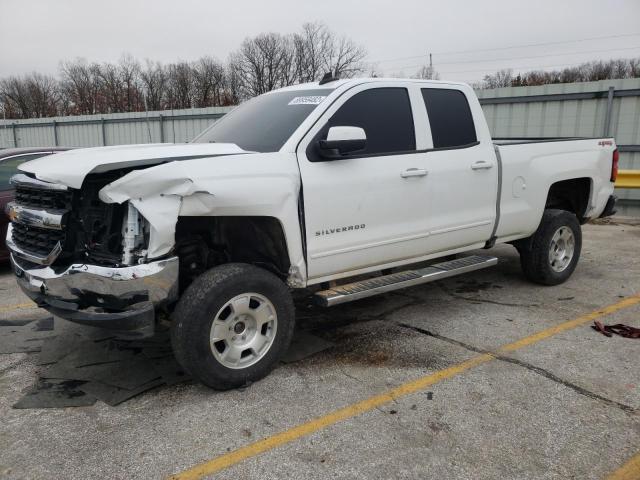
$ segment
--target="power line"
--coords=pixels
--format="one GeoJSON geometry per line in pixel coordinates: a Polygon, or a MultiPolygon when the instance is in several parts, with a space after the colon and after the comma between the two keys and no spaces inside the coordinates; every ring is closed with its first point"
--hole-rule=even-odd
{"type": "MultiPolygon", "coordinates": [[[[525,67],[510,67],[509,70],[528,70],[548,68],[554,68],[563,67],[563,68],[582,65],[589,62],[579,62],[575,63],[567,63],[552,65],[527,66],[525,67]]],[[[486,72],[492,70],[494,70],[490,68],[485,69],[477,70],[456,71],[452,71],[438,72],[439,73],[451,74],[456,73],[469,73],[486,72]]],[[[502,70],[500,69],[496,69],[495,71],[502,70]]]]}
{"type": "Polygon", "coordinates": [[[585,41],[589,41],[613,38],[622,38],[635,36],[639,36],[640,32],[636,33],[632,33],[616,35],[593,37],[574,40],[567,41],[551,42],[540,43],[505,47],[494,48],[490,49],[482,49],[450,52],[444,52],[438,53],[443,55],[446,54],[451,54],[472,53],[480,51],[509,50],[509,49],[529,47],[555,45],[569,43],[576,43],[585,41]]]}
{"type": "Polygon", "coordinates": [[[626,47],[606,49],[583,51],[576,52],[556,53],[541,55],[504,58],[481,60],[472,60],[456,62],[439,62],[438,65],[452,65],[457,64],[480,63],[515,60],[524,59],[541,58],[573,55],[608,52],[615,51],[625,50],[640,49],[640,46],[635,46],[633,47],[626,47]]]}
{"type": "MultiPolygon", "coordinates": [[[[497,51],[540,46],[556,45],[563,44],[606,39],[631,37],[640,35],[640,33],[631,33],[625,34],[603,36],[563,41],[516,45],[510,46],[479,49],[475,49],[459,51],[438,52],[432,53],[435,55],[450,55],[468,53],[473,53],[487,51],[497,51]]],[[[428,54],[414,56],[402,57],[373,61],[371,63],[380,63],[428,57],[428,54]]]]}
{"type": "MultiPolygon", "coordinates": [[[[559,54],[553,54],[537,56],[508,58],[502,59],[488,60],[441,63],[437,65],[447,64],[478,63],[495,62],[533,58],[541,58],[579,54],[593,53],[611,51],[629,50],[636,49],[640,50],[640,46],[633,46],[635,47],[630,47],[611,49],[559,54]]],[[[489,66],[483,69],[471,70],[440,70],[436,68],[439,73],[460,73],[483,72],[491,70],[500,69],[498,68],[489,66]]],[[[395,67],[389,67],[382,69],[383,71],[407,69],[410,68],[419,68],[425,65],[423,64],[414,64],[395,67]]],[[[523,69],[546,68],[542,66],[522,66],[518,67],[507,67],[513,69],[523,69]]],[[[570,65],[578,65],[588,63],[588,61],[583,61],[570,65]]],[[[563,66],[561,65],[553,65],[556,66],[563,66]]]]}

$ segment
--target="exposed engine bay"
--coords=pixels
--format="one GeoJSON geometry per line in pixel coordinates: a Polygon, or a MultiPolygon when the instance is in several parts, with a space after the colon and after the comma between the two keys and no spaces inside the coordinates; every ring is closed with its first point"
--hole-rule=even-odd
{"type": "Polygon", "coordinates": [[[135,264],[146,255],[144,246],[149,234],[145,220],[128,204],[108,204],[101,201],[98,196],[100,189],[130,171],[130,169],[98,174],[92,174],[87,176],[80,190],[66,189],[53,190],[40,188],[38,183],[29,183],[27,178],[16,184],[15,204],[13,208],[31,211],[42,211],[55,212],[60,219],[59,228],[51,228],[52,225],[37,226],[30,222],[21,222],[19,218],[15,218],[12,227],[12,238],[14,243],[23,250],[36,256],[45,257],[57,248],[60,250],[52,264],[53,268],[66,267],[72,263],[84,262],[96,265],[115,267],[135,264]]]}
{"type": "Polygon", "coordinates": [[[60,273],[72,264],[111,268],[123,268],[160,262],[173,256],[180,259],[181,289],[202,271],[220,263],[241,262],[260,265],[296,286],[302,285],[305,272],[298,205],[300,190],[300,177],[295,154],[245,152],[234,144],[202,144],[142,145],[71,150],[56,155],[55,160],[33,160],[20,166],[24,183],[15,185],[31,203],[21,203],[20,194],[16,199],[16,207],[24,212],[12,217],[11,236],[16,240],[12,250],[21,261],[49,267],[60,273]]]}

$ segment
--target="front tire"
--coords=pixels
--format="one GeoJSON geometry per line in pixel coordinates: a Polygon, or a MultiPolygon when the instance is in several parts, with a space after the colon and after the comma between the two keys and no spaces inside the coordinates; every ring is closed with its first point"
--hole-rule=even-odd
{"type": "Polygon", "coordinates": [[[270,272],[248,264],[226,264],[214,268],[197,277],[180,298],[173,315],[171,334],[172,345],[178,362],[199,381],[212,388],[222,390],[245,386],[266,376],[289,347],[295,324],[295,311],[289,290],[281,280],[270,272]]]}
{"type": "Polygon", "coordinates": [[[577,218],[573,213],[563,210],[549,209],[544,211],[542,220],[538,228],[526,244],[519,247],[522,270],[526,278],[533,282],[544,285],[556,285],[564,282],[571,276],[577,265],[581,251],[582,239],[581,228],[577,218]]]}

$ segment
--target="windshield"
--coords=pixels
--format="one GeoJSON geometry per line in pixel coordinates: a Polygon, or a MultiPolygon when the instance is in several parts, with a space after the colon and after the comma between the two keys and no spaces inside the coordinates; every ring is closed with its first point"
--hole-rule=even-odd
{"type": "Polygon", "coordinates": [[[244,150],[262,152],[274,152],[279,150],[295,130],[322,101],[331,93],[333,89],[317,89],[315,90],[296,90],[270,93],[256,97],[244,103],[218,121],[193,140],[196,143],[234,143],[244,150]]]}

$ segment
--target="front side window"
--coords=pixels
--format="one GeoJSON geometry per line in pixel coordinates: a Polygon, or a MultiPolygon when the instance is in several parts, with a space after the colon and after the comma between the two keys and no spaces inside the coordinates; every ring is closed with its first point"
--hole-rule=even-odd
{"type": "Polygon", "coordinates": [[[472,114],[466,97],[462,91],[449,89],[422,88],[421,90],[429,119],[434,148],[446,148],[457,147],[475,143],[477,139],[472,114]]]}
{"type": "Polygon", "coordinates": [[[313,90],[292,90],[265,94],[254,98],[244,103],[218,121],[193,140],[196,143],[232,143],[247,151],[260,152],[265,153],[278,151],[290,137],[298,127],[309,115],[333,90],[329,89],[317,89],[313,90]]]}
{"type": "Polygon", "coordinates": [[[416,146],[414,124],[408,92],[405,88],[391,87],[393,88],[376,88],[363,91],[355,95],[346,101],[327,123],[316,138],[321,139],[326,139],[329,128],[335,126],[351,126],[363,128],[367,137],[365,150],[357,152],[358,156],[367,156],[397,152],[405,152],[415,150],[416,146]]]}

